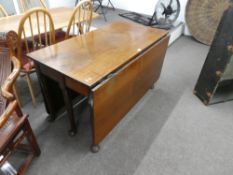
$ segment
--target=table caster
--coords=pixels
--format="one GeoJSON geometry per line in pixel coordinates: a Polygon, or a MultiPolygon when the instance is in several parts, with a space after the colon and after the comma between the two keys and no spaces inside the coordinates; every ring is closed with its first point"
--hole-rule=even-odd
{"type": "Polygon", "coordinates": [[[98,153],[100,149],[100,146],[98,145],[92,145],[91,148],[91,152],[94,153],[98,153]]]}
{"type": "Polygon", "coordinates": [[[73,130],[70,130],[69,132],[69,136],[72,137],[74,137],[75,136],[77,132],[73,130]]]}

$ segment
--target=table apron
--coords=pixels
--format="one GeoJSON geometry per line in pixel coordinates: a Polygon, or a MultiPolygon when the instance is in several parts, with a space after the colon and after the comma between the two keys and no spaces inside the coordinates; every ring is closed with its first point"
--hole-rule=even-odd
{"type": "Polygon", "coordinates": [[[169,35],[158,42],[157,42],[126,65],[116,72],[108,76],[110,77],[92,89],[92,93],[90,101],[92,105],[92,117],[93,139],[93,145],[98,145],[108,134],[116,125],[129,111],[142,97],[154,84],[158,79],[160,75],[169,39],[169,35]]]}

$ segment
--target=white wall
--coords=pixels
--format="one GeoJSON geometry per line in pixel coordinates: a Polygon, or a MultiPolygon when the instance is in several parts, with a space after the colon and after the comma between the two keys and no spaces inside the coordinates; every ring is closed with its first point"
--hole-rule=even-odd
{"type": "MultiPolygon", "coordinates": [[[[156,3],[157,5],[158,0],[143,0],[145,1],[139,0],[111,0],[113,4],[116,8],[122,9],[135,12],[149,15],[153,15],[153,13],[155,9],[156,3]]],[[[52,8],[62,6],[73,7],[75,3],[75,0],[47,0],[47,4],[48,3],[50,8],[52,8]]],[[[186,5],[188,0],[180,0],[181,8],[181,12],[179,17],[178,19],[179,23],[180,21],[185,22],[185,11],[186,5]]],[[[189,33],[187,29],[187,27],[185,27],[185,34],[188,35],[189,35],[189,33]]],[[[106,0],[103,0],[104,5],[105,4],[109,1],[106,0]]],[[[12,0],[15,1],[17,0],[12,0]]]]}
{"type": "MultiPolygon", "coordinates": [[[[158,1],[159,0],[143,0],[145,1],[137,0],[111,0],[115,7],[117,8],[131,11],[148,15],[153,15],[156,5],[158,1]]],[[[185,11],[186,5],[188,0],[180,0],[181,7],[181,11],[180,15],[178,19],[179,22],[185,22],[185,11]]],[[[189,33],[186,27],[185,32],[185,34],[189,34],[189,33]]],[[[107,1],[108,0],[104,0],[105,4],[107,1]]]]}
{"type": "MultiPolygon", "coordinates": [[[[139,0],[111,0],[111,1],[116,8],[122,9],[135,12],[144,14],[152,16],[154,12],[156,5],[159,0],[143,0],[145,1],[139,0]]],[[[48,0],[50,7],[65,6],[70,6],[70,7],[74,6],[75,2],[75,0],[48,0]]],[[[178,19],[179,22],[185,22],[185,11],[186,5],[188,0],[180,0],[181,7],[181,11],[180,15],[178,19]]],[[[185,32],[183,32],[187,35],[189,35],[189,30],[188,32],[187,27],[185,27],[185,32]]],[[[109,1],[107,0],[103,0],[103,3],[105,4],[109,1]]]]}
{"type": "MultiPolygon", "coordinates": [[[[185,11],[188,0],[180,0],[181,8],[181,12],[179,17],[178,20],[179,21],[185,22],[185,11]]],[[[189,33],[188,29],[186,25],[185,28],[184,34],[186,35],[190,35],[190,31],[189,33]]]]}
{"type": "Polygon", "coordinates": [[[4,0],[0,0],[0,4],[3,5],[4,8],[6,9],[7,13],[11,15],[11,14],[15,14],[16,12],[16,11],[13,0],[6,0],[8,1],[4,0]]]}
{"type": "MultiPolygon", "coordinates": [[[[70,7],[74,7],[75,1],[76,0],[44,0],[46,1],[46,5],[47,3],[51,9],[52,8],[63,6],[70,7]]],[[[17,13],[19,14],[20,12],[18,4],[18,0],[11,0],[14,2],[16,9],[17,13]]],[[[2,1],[6,2],[6,0],[0,0],[0,2],[2,1]]]]}
{"type": "Polygon", "coordinates": [[[53,8],[61,6],[74,7],[75,3],[75,0],[47,0],[50,8],[53,8]]]}
{"type": "MultiPolygon", "coordinates": [[[[116,8],[122,9],[135,12],[149,15],[153,15],[153,13],[155,9],[156,3],[157,5],[158,0],[143,0],[145,1],[139,0],[111,0],[113,4],[116,8]]],[[[66,6],[70,6],[70,7],[74,6],[75,0],[48,0],[49,6],[51,7],[66,6]]],[[[185,10],[186,4],[188,0],[180,0],[181,8],[181,13],[179,19],[178,17],[178,21],[183,21],[183,23],[185,19],[184,14],[185,16],[185,10]]],[[[103,0],[103,3],[105,4],[109,1],[107,0],[103,0]]]]}
{"type": "MultiPolygon", "coordinates": [[[[157,5],[158,0],[143,0],[145,1],[137,0],[111,0],[115,7],[117,8],[135,12],[149,15],[153,15],[153,13],[155,9],[156,3],[157,5]]],[[[74,6],[75,2],[75,0],[48,0],[48,3],[50,7],[67,6],[71,7],[74,6]]],[[[180,0],[181,6],[181,14],[179,18],[179,21],[184,21],[184,14],[186,4],[188,0],[180,0]]],[[[107,0],[103,0],[103,3],[105,4],[109,1],[107,0]]]]}
{"type": "MultiPolygon", "coordinates": [[[[158,1],[159,0],[143,0],[145,1],[137,0],[111,0],[113,4],[116,8],[127,10],[135,12],[149,15],[153,15],[155,7],[158,1]]],[[[105,3],[109,1],[106,0],[103,0],[105,3]]]]}
{"type": "MultiPolygon", "coordinates": [[[[153,15],[153,13],[155,9],[156,3],[157,5],[158,0],[143,0],[145,1],[137,0],[139,1],[133,0],[111,0],[115,7],[121,9],[123,9],[139,13],[141,13],[149,15],[153,15]]],[[[180,0],[181,8],[181,12],[180,20],[183,20],[184,18],[184,13],[186,5],[186,4],[188,0],[180,0]]],[[[108,1],[106,0],[102,0],[106,3],[108,1]]]]}

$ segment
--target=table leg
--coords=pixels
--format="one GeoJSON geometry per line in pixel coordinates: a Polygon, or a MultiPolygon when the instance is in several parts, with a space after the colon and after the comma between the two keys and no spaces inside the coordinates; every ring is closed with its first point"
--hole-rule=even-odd
{"type": "Polygon", "coordinates": [[[65,105],[67,113],[69,119],[70,125],[69,135],[72,136],[76,135],[77,131],[77,128],[75,122],[73,107],[72,103],[69,96],[68,91],[64,83],[65,82],[60,82],[59,85],[60,83],[60,87],[62,91],[64,100],[65,101],[65,105]]]}
{"type": "Polygon", "coordinates": [[[45,106],[48,114],[49,114],[49,121],[54,121],[56,118],[56,113],[54,108],[53,107],[52,103],[53,103],[51,98],[50,97],[49,92],[47,88],[46,81],[42,73],[41,74],[40,66],[36,64],[35,64],[37,76],[41,87],[43,97],[46,102],[45,106]]]}
{"type": "Polygon", "coordinates": [[[94,121],[93,104],[93,95],[91,91],[88,97],[88,102],[90,114],[92,129],[92,145],[90,147],[91,152],[94,153],[98,153],[100,149],[100,148],[99,144],[97,144],[94,142],[95,138],[94,139],[95,135],[94,121]]]}

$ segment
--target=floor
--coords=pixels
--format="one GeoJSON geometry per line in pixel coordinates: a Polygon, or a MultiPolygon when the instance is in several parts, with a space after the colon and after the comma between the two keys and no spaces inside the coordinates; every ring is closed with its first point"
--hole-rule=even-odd
{"type": "MultiPolygon", "coordinates": [[[[23,110],[30,114],[30,121],[37,138],[42,151],[41,156],[35,159],[27,174],[32,175],[143,175],[202,175],[231,175],[233,171],[233,123],[232,110],[233,102],[223,103],[207,107],[203,105],[199,99],[192,94],[193,89],[207,54],[209,48],[195,41],[189,37],[182,37],[168,49],[160,79],[155,85],[155,89],[149,91],[125,117],[101,144],[101,149],[99,153],[94,154],[89,151],[89,146],[91,142],[90,121],[88,113],[85,109],[79,109],[78,113],[82,118],[79,127],[78,134],[74,137],[68,137],[68,122],[66,116],[62,116],[54,122],[48,122],[36,76],[34,74],[33,83],[37,91],[37,95],[38,104],[35,109],[31,106],[29,95],[22,97],[25,104],[23,110]]],[[[120,11],[113,11],[109,10],[107,16],[109,22],[116,20],[124,20],[117,15],[120,11]]],[[[23,95],[29,93],[24,79],[19,80],[23,95]]],[[[93,25],[96,27],[106,24],[102,18],[94,20],[93,25]]]]}

